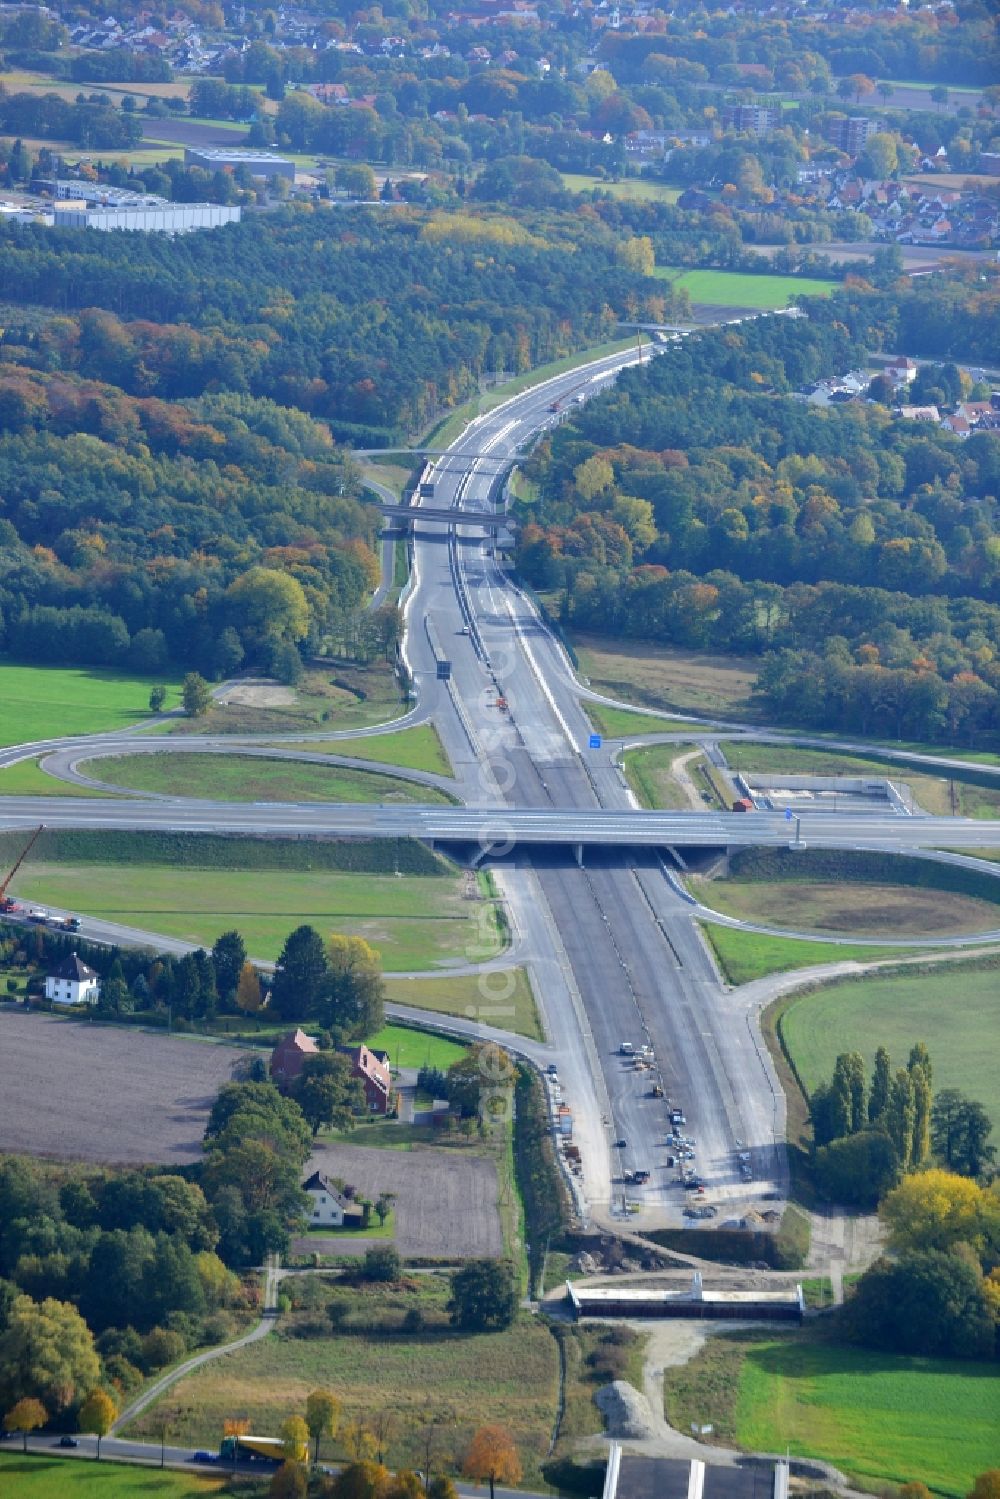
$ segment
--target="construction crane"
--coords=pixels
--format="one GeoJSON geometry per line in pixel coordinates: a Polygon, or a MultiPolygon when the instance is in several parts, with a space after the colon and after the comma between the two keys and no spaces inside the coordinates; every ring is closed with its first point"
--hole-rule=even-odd
{"type": "Polygon", "coordinates": [[[18,858],[0,885],[0,912],[8,912],[14,909],[16,904],[12,897],[7,896],[7,890],[15,876],[34,844],[44,829],[44,825],[39,825],[34,832],[18,858]]]}

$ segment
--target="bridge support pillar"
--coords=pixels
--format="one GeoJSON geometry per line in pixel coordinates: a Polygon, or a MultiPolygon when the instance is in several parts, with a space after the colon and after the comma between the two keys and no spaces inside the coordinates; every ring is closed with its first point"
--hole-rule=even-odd
{"type": "Polygon", "coordinates": [[[577,865],[582,869],[584,866],[584,847],[582,843],[577,843],[574,847],[574,854],[577,865]]]}
{"type": "Polygon", "coordinates": [[[686,872],[689,868],[689,866],[676,846],[668,845],[667,851],[675,861],[679,868],[686,872]]]}

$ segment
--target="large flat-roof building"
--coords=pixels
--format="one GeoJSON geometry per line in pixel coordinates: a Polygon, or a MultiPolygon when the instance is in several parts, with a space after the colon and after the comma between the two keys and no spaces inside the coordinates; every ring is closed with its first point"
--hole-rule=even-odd
{"type": "Polygon", "coordinates": [[[240,222],[241,207],[228,205],[179,203],[161,201],[139,205],[93,206],[74,207],[56,203],[53,210],[54,227],[161,232],[171,235],[240,222]]]}
{"type": "Polygon", "coordinates": [[[788,1462],[754,1459],[732,1466],[697,1458],[678,1459],[652,1458],[624,1454],[619,1443],[611,1442],[602,1499],[788,1499],[790,1467],[788,1462]]]}
{"type": "Polygon", "coordinates": [[[295,163],[274,153],[261,150],[219,147],[185,147],[185,165],[198,167],[211,172],[245,166],[252,177],[271,179],[282,177],[294,182],[295,174],[295,163]]]}
{"type": "Polygon", "coordinates": [[[695,1272],[690,1290],[665,1289],[652,1285],[639,1286],[631,1285],[585,1286],[566,1281],[567,1296],[576,1318],[674,1318],[728,1320],[777,1320],[800,1321],[805,1311],[801,1284],[777,1290],[705,1290],[700,1272],[695,1272]]]}

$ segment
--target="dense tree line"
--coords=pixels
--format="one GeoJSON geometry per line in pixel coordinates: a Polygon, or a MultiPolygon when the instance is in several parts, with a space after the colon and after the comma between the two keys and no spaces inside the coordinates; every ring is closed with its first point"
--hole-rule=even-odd
{"type": "MultiPolygon", "coordinates": [[[[985,431],[963,442],[943,430],[900,421],[877,402],[819,409],[794,396],[819,377],[865,365],[870,348],[953,354],[963,340],[980,349],[1000,335],[1000,281],[956,275],[889,290],[853,287],[823,302],[809,300],[807,318],[773,317],[690,337],[573,415],[540,448],[526,471],[539,497],[523,507],[518,564],[530,584],[559,596],[562,619],[570,625],[694,648],[766,654],[756,689],[768,712],[809,724],[975,742],[1000,730],[1000,433],[985,431]]],[[[957,372],[945,364],[922,378],[965,391],[957,372]]]]}
{"type": "Polygon", "coordinates": [[[887,1247],[892,1257],[881,1258],[863,1275],[843,1313],[842,1327],[849,1337],[875,1349],[926,1355],[995,1358],[1000,1324],[1000,1200],[996,1182],[987,1187],[937,1168],[909,1175],[885,1198],[880,1211],[887,1233],[887,1247]]]}
{"type": "Polygon", "coordinates": [[[69,140],[80,148],[112,151],[136,146],[142,137],[142,125],[134,114],[116,110],[107,98],[101,96],[69,102],[54,94],[9,93],[0,88],[0,134],[37,137],[52,140],[69,140]]]}
{"type": "Polygon", "coordinates": [[[40,1400],[47,1416],[66,1418],[101,1382],[119,1398],[134,1390],[146,1375],[201,1342],[225,1340],[237,1326],[234,1314],[253,1305],[254,1295],[220,1257],[220,1227],[201,1186],[184,1174],[142,1171],[104,1171],[43,1168],[20,1157],[0,1157],[0,1403],[4,1410],[23,1397],[40,1400]]]}
{"type": "MultiPolygon", "coordinates": [[[[188,663],[214,678],[257,658],[265,667],[281,642],[289,638],[313,651],[367,595],[378,574],[373,548],[380,525],[378,510],[362,506],[360,480],[346,452],[333,444],[326,429],[300,413],[245,395],[205,395],[185,403],[125,394],[119,385],[0,362],[0,475],[5,504],[0,519],[0,649],[17,659],[129,666],[144,672],[161,672],[169,662],[188,663]]],[[[173,360],[207,366],[226,357],[224,345],[180,328],[144,337],[97,313],[41,339],[74,336],[106,348],[95,359],[110,371],[110,340],[118,342],[121,382],[132,359],[167,369],[173,360]]]]}
{"type": "MultiPolygon", "coordinates": [[[[115,317],[125,325],[105,348],[106,335],[73,338],[60,349],[57,330],[49,358],[99,378],[116,377],[105,361],[117,359],[124,388],[130,390],[130,350],[154,345],[161,339],[190,341],[194,364],[185,395],[221,388],[269,397],[333,420],[341,431],[361,430],[391,441],[472,390],[479,375],[494,369],[519,371],[606,335],[627,308],[664,289],[618,266],[613,235],[596,233],[569,214],[552,225],[551,235],[524,233],[504,243],[501,255],[485,221],[478,242],[451,241],[446,228],[419,214],[353,211],[348,221],[302,209],[165,242],[157,236],[128,237],[20,228],[0,234],[0,273],[7,297],[69,313],[102,304],[112,319],[98,318],[99,326],[113,331],[115,317]],[[199,374],[206,342],[216,350],[214,369],[199,374]],[[156,334],[162,324],[182,327],[156,334]]],[[[153,386],[136,394],[160,393],[164,376],[153,374],[153,386]]]]}
{"type": "Polygon", "coordinates": [[[843,1053],[837,1058],[831,1082],[819,1086],[810,1097],[810,1112],[813,1125],[816,1179],[821,1191],[830,1200],[874,1207],[905,1172],[920,1169],[931,1155],[932,1067],[926,1046],[918,1042],[911,1050],[906,1068],[892,1072],[890,1055],[883,1046],[877,1050],[870,1085],[866,1076],[864,1061],[859,1052],[843,1053]]]}

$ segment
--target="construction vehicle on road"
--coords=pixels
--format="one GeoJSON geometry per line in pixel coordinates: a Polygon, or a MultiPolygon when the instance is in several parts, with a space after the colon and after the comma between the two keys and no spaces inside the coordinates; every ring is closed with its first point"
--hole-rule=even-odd
{"type": "Polygon", "coordinates": [[[34,832],[18,858],[0,885],[0,913],[14,911],[17,907],[17,902],[7,894],[8,889],[19,869],[36,841],[44,829],[44,825],[39,825],[34,832]]]}

